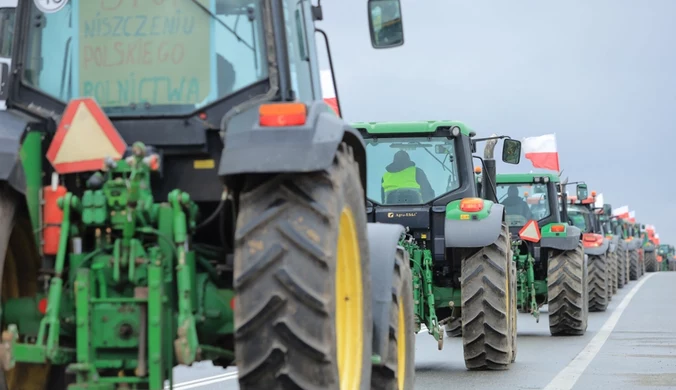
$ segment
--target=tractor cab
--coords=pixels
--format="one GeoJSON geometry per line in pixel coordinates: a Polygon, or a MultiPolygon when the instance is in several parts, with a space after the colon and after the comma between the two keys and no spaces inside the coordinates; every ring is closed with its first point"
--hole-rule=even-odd
{"type": "Polygon", "coordinates": [[[586,184],[577,184],[577,196],[568,198],[570,205],[568,208],[568,215],[571,222],[580,229],[582,233],[583,245],[587,248],[597,248],[604,245],[605,240],[607,240],[605,231],[599,213],[603,209],[595,207],[596,192],[592,191],[590,196],[588,194],[586,184]]]}
{"type": "Polygon", "coordinates": [[[520,231],[529,221],[533,220],[537,222],[538,226],[543,226],[553,223],[560,223],[561,219],[558,211],[556,186],[559,181],[558,175],[545,173],[541,174],[497,174],[496,191],[498,202],[505,207],[506,219],[508,225],[513,236],[518,237],[520,231]]]}
{"type": "MultiPolygon", "coordinates": [[[[366,143],[368,181],[366,187],[369,222],[399,223],[405,226],[428,247],[433,248],[435,260],[443,260],[445,256],[445,232],[446,221],[451,218],[476,220],[488,217],[492,203],[482,198],[482,187],[477,178],[479,170],[474,169],[472,153],[476,150],[475,132],[462,122],[452,121],[422,121],[418,122],[352,123],[354,127],[359,130],[366,143]]],[[[506,145],[516,145],[517,149],[507,152],[503,149],[503,162],[518,163],[520,156],[520,142],[508,139],[506,145]]]]}

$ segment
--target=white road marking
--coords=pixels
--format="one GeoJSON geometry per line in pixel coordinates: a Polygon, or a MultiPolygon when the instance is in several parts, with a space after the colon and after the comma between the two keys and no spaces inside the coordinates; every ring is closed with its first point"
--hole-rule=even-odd
{"type": "MultiPolygon", "coordinates": [[[[234,371],[223,374],[211,376],[195,380],[177,383],[174,384],[173,390],[185,390],[197,388],[209,385],[223,382],[234,379],[237,379],[238,371],[234,371]]],[[[170,386],[166,385],[163,389],[168,390],[170,386]]]]}
{"type": "Polygon", "coordinates": [[[543,390],[571,390],[575,384],[601,349],[609,337],[619,320],[625,309],[643,284],[656,273],[650,273],[643,278],[624,298],[598,332],[582,351],[562,370],[558,374],[543,390]]]}

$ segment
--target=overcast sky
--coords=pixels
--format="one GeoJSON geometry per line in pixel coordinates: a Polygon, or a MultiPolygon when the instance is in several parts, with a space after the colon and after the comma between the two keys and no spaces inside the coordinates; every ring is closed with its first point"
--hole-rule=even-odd
{"type": "MultiPolygon", "coordinates": [[[[628,204],[640,222],[655,225],[662,242],[676,244],[676,188],[673,184],[676,156],[672,156],[676,115],[676,0],[576,0],[572,1],[436,0],[402,0],[405,36],[405,45],[396,49],[372,50],[368,32],[366,0],[323,1],[324,21],[317,24],[329,34],[343,114],[348,121],[393,121],[451,119],[466,122],[482,137],[494,132],[518,138],[556,133],[561,166],[570,181],[585,180],[590,189],[604,194],[605,201],[615,208],[628,204]]],[[[523,159],[519,167],[498,165],[502,172],[531,171],[529,160],[523,159]]],[[[318,46],[321,51],[325,44],[320,40],[318,46]]]]}

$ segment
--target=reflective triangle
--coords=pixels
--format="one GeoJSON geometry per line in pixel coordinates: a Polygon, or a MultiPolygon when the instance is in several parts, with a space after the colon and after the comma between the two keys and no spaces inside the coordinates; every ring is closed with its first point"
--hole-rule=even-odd
{"type": "Polygon", "coordinates": [[[535,242],[539,242],[541,238],[540,230],[537,221],[531,219],[519,232],[519,236],[522,240],[526,241],[535,242]]]}
{"type": "Polygon", "coordinates": [[[84,103],[80,102],[72,121],[55,157],[53,164],[59,164],[84,161],[111,157],[118,160],[122,155],[115,147],[98,122],[84,103]]]}

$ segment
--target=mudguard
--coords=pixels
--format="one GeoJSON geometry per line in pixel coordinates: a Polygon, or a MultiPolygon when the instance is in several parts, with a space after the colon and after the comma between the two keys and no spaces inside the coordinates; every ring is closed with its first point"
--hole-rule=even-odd
{"type": "Polygon", "coordinates": [[[628,241],[628,250],[635,250],[639,249],[642,245],[642,241],[641,240],[637,238],[633,238],[629,243],[628,241]]]}
{"type": "Polygon", "coordinates": [[[619,244],[619,236],[615,235],[608,235],[610,236],[606,236],[610,241],[609,252],[613,253],[617,250],[620,248],[618,248],[619,244]]]}
{"type": "Polygon", "coordinates": [[[644,252],[654,252],[656,248],[655,245],[650,242],[647,242],[643,247],[644,252]]]}
{"type": "Polygon", "coordinates": [[[374,323],[372,347],[374,355],[379,355],[383,362],[387,361],[388,346],[390,325],[390,305],[392,301],[392,283],[396,252],[398,250],[403,250],[398,244],[402,235],[405,231],[403,226],[394,224],[374,223],[367,223],[370,260],[373,323],[374,323]]]}
{"type": "Polygon", "coordinates": [[[570,225],[566,225],[566,229],[564,233],[555,233],[551,232],[551,224],[543,227],[541,233],[541,237],[540,246],[543,248],[548,248],[560,250],[572,250],[576,248],[580,241],[581,231],[578,227],[570,225]]]}
{"type": "Polygon", "coordinates": [[[456,248],[475,248],[484,247],[494,243],[499,237],[502,227],[504,211],[504,206],[484,199],[484,209],[479,213],[464,213],[459,210],[459,204],[460,200],[449,203],[447,207],[445,225],[445,246],[456,248]],[[467,219],[462,218],[467,215],[467,219]]]}
{"type": "Polygon", "coordinates": [[[603,255],[607,253],[610,246],[610,240],[604,237],[601,242],[600,241],[598,246],[584,246],[584,253],[587,255],[596,255],[598,256],[603,255]]]}
{"type": "Polygon", "coordinates": [[[36,122],[35,118],[13,110],[0,111],[0,181],[6,182],[21,194],[25,194],[26,188],[26,181],[25,174],[20,157],[21,142],[30,124],[36,122]]]}
{"type": "Polygon", "coordinates": [[[305,124],[298,126],[274,127],[264,127],[259,124],[259,107],[257,106],[236,115],[228,122],[224,137],[224,146],[219,165],[219,176],[227,183],[230,176],[242,174],[302,172],[313,172],[325,170],[331,166],[340,143],[344,141],[352,147],[355,158],[359,163],[362,186],[366,184],[365,143],[357,130],[352,128],[342,119],[335,115],[329,106],[321,100],[308,104],[305,124]]]}

